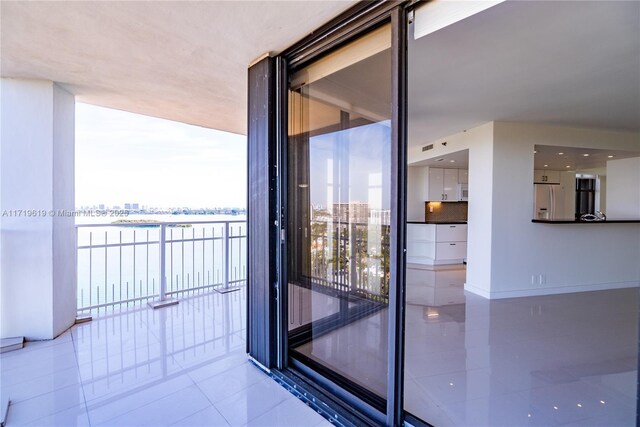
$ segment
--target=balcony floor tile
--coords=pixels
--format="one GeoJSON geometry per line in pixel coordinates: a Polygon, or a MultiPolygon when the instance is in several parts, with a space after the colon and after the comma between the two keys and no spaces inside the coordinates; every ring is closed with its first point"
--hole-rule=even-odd
{"type": "Polygon", "coordinates": [[[29,343],[23,349],[0,355],[2,396],[8,396],[12,401],[7,420],[7,427],[26,425],[49,426],[144,426],[215,426],[244,425],[250,421],[257,425],[325,425],[323,419],[248,361],[244,336],[246,332],[246,289],[227,294],[210,293],[182,299],[179,305],[157,310],[140,306],[107,314],[94,315],[93,322],[76,325],[55,340],[29,343]]]}

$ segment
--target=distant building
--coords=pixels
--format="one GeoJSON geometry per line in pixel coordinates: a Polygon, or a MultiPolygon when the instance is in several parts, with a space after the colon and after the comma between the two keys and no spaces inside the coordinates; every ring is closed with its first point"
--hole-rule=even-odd
{"type": "Polygon", "coordinates": [[[333,203],[333,218],[334,222],[364,223],[368,223],[369,213],[369,205],[365,202],[354,201],[349,203],[333,203]]]}
{"type": "Polygon", "coordinates": [[[372,224],[386,225],[390,225],[390,219],[391,212],[390,210],[376,209],[371,209],[369,217],[369,223],[372,224]]]}

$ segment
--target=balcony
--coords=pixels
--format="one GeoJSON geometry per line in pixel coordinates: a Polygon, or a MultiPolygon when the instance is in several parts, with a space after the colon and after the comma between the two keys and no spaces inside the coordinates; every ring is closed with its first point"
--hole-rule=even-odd
{"type": "Polygon", "coordinates": [[[77,227],[78,255],[78,313],[93,315],[93,321],[76,325],[53,341],[27,342],[24,349],[1,354],[2,398],[12,400],[5,425],[71,426],[78,425],[189,425],[227,426],[232,425],[325,425],[326,421],[249,361],[246,352],[246,223],[242,221],[211,222],[170,223],[81,225],[77,227]],[[163,285],[165,297],[179,300],[179,304],[155,310],[147,306],[146,302],[162,299],[163,285]],[[162,256],[165,260],[166,280],[159,279],[162,256]]]}

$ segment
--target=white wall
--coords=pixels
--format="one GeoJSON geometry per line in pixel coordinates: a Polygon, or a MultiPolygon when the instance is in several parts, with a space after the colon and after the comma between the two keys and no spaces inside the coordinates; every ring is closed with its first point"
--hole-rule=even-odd
{"type": "Polygon", "coordinates": [[[557,225],[532,223],[531,218],[534,145],[538,144],[595,148],[630,149],[637,148],[637,134],[512,123],[496,122],[494,128],[492,244],[491,259],[491,287],[489,292],[481,295],[496,298],[636,286],[640,283],[640,224],[575,224],[557,225]]]}
{"type": "MultiPolygon", "coordinates": [[[[54,84],[53,89],[53,200],[53,210],[75,210],[75,99],[73,95],[54,84]]],[[[53,221],[53,322],[53,335],[57,336],[70,326],[70,321],[74,323],[77,312],[77,302],[76,234],[74,217],[54,216],[53,221]]]]}
{"type": "Polygon", "coordinates": [[[45,216],[2,216],[0,220],[0,244],[2,256],[0,263],[0,337],[24,336],[28,339],[52,339],[74,323],[75,315],[75,238],[72,219],[55,218],[48,212],[57,209],[74,210],[74,97],[50,81],[2,78],[0,85],[1,92],[0,193],[0,213],[23,209],[45,210],[45,216]]]}
{"type": "Polygon", "coordinates": [[[493,121],[475,128],[452,135],[434,142],[434,149],[422,153],[421,146],[409,147],[408,156],[410,164],[423,160],[467,149],[469,150],[469,180],[467,255],[467,288],[481,294],[489,293],[491,283],[492,217],[493,207],[491,202],[493,195],[493,164],[494,160],[493,147],[493,121]],[[446,146],[441,144],[446,141],[446,146]]]}
{"type": "MultiPolygon", "coordinates": [[[[491,286],[492,250],[493,246],[492,235],[494,206],[491,202],[494,196],[494,190],[492,171],[495,160],[493,150],[494,123],[489,123],[465,132],[461,136],[469,145],[469,182],[467,252],[467,281],[465,287],[481,294],[489,291],[491,286]]],[[[457,138],[452,141],[457,146],[457,138]]]]}
{"type": "Polygon", "coordinates": [[[558,212],[561,218],[566,218],[571,219],[575,218],[575,199],[576,173],[572,171],[560,171],[560,187],[562,190],[564,195],[564,199],[562,203],[562,211],[558,212]]]}
{"type": "Polygon", "coordinates": [[[634,158],[607,161],[607,178],[606,182],[607,206],[607,215],[609,219],[617,218],[622,219],[636,219],[640,218],[640,157],[634,158]]]}
{"type": "MultiPolygon", "coordinates": [[[[487,124],[435,141],[433,150],[425,153],[418,147],[409,147],[409,164],[469,148],[469,196],[467,275],[466,289],[485,297],[500,298],[635,286],[640,283],[640,224],[577,224],[555,225],[532,223],[534,146],[538,145],[629,150],[638,150],[638,133],[608,131],[537,125],[521,123],[497,122],[487,124]]],[[[568,196],[565,205],[571,204],[568,196]]],[[[570,186],[568,179],[564,185],[570,186]]]]}
{"type": "Polygon", "coordinates": [[[407,173],[407,221],[425,221],[425,198],[426,190],[425,186],[426,182],[426,178],[425,174],[426,168],[419,166],[409,166],[407,173]]]}

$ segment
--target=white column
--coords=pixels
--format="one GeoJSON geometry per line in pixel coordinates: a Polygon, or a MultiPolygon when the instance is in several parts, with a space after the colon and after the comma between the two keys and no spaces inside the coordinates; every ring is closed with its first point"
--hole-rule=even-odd
{"type": "Polygon", "coordinates": [[[1,107],[0,173],[0,337],[25,336],[28,340],[51,339],[63,332],[74,323],[76,312],[76,260],[74,218],[50,214],[62,210],[72,211],[74,207],[74,147],[75,103],[74,96],[51,81],[2,78],[0,88],[1,107]],[[27,216],[18,210],[35,210],[37,216],[27,216]]]}
{"type": "Polygon", "coordinates": [[[640,157],[631,158],[608,161],[606,169],[606,204],[607,208],[605,212],[610,219],[636,219],[640,218],[640,157]]]}
{"type": "Polygon", "coordinates": [[[492,275],[492,246],[494,195],[493,177],[494,173],[494,123],[491,122],[465,132],[464,136],[468,140],[469,158],[469,185],[467,252],[467,275],[465,289],[485,297],[490,295],[492,275]]]}

